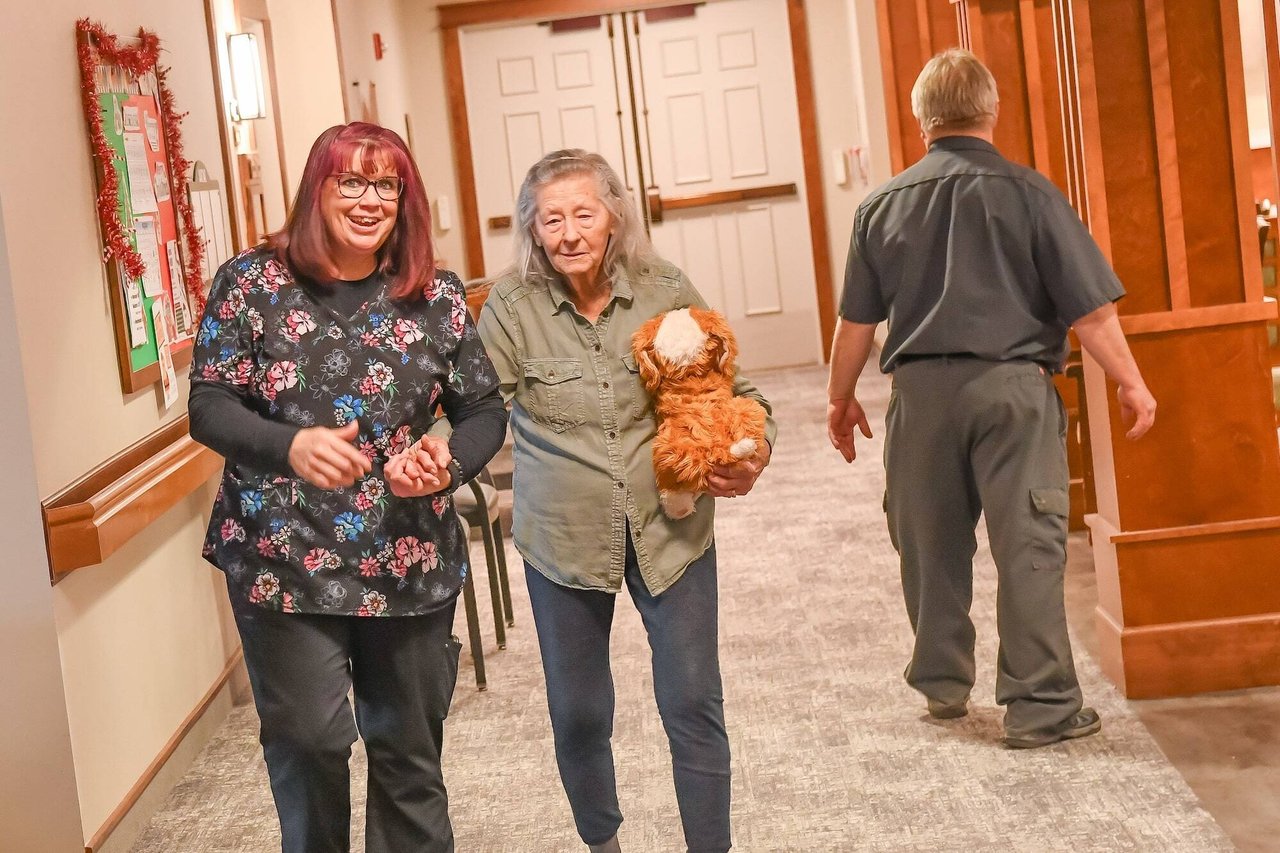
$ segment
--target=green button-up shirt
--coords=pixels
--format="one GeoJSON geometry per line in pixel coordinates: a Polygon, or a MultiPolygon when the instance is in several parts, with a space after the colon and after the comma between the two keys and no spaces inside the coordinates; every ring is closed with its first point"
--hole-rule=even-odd
{"type": "MultiPolygon", "coordinates": [[[[551,580],[569,587],[619,592],[623,585],[628,522],[641,574],[650,593],[658,594],[676,582],[689,564],[705,552],[713,538],[714,499],[703,494],[690,517],[671,521],[660,510],[652,459],[656,425],[653,404],[643,385],[631,348],[632,334],[651,317],[668,310],[707,305],[682,271],[662,262],[631,277],[621,271],[614,276],[611,300],[594,324],[576,310],[566,286],[561,281],[525,281],[510,272],[495,283],[480,314],[479,331],[499,378],[501,393],[512,405],[511,430],[514,442],[513,541],[527,562],[551,580]]],[[[771,414],[771,406],[740,373],[735,380],[735,395],[756,398],[771,414]]],[[[770,413],[766,433],[771,446],[777,431],[770,413]]]]}

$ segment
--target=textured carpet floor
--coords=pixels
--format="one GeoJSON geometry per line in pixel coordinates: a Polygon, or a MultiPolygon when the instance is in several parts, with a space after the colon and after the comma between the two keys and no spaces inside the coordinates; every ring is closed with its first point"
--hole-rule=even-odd
{"type": "MultiPolygon", "coordinates": [[[[1077,646],[1077,663],[1087,699],[1105,719],[1101,735],[1036,751],[1010,751],[999,745],[1001,710],[993,703],[994,571],[984,546],[976,568],[974,617],[978,628],[978,681],[969,718],[943,723],[926,718],[922,700],[901,681],[911,639],[881,510],[883,475],[879,454],[888,384],[878,377],[863,389],[876,440],[860,444],[860,458],[851,468],[842,464],[825,439],[824,373],[802,368],[755,377],[776,408],[781,433],[773,464],[749,498],[722,502],[718,509],[723,665],[734,770],[733,809],[736,849],[746,851],[1226,851],[1232,847],[1118,694],[1077,646]]],[[[556,774],[536,643],[521,574],[512,572],[517,623],[505,652],[492,647],[492,623],[485,620],[490,689],[477,693],[466,656],[446,733],[446,772],[459,851],[539,853],[581,850],[556,774]]],[[[234,712],[136,844],[135,853],[183,853],[280,849],[251,707],[234,712]]],[[[615,622],[614,673],[619,692],[615,744],[624,823],[619,837],[627,853],[683,850],[664,738],[652,697],[647,647],[637,614],[624,595],[615,622]]],[[[360,850],[363,755],[353,760],[354,848],[360,850]]]]}

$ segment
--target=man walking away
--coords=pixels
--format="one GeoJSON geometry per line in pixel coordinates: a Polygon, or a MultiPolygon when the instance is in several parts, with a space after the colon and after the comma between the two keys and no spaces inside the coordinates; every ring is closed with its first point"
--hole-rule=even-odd
{"type": "Polygon", "coordinates": [[[1118,384],[1118,401],[1131,439],[1140,438],[1154,423],[1156,405],[1127,346],[1113,304],[1125,291],[1065,197],[1042,175],[1006,160],[992,144],[998,108],[996,84],[988,69],[968,51],[953,48],[930,59],[912,89],[912,107],[929,150],[925,157],[867,197],[857,210],[831,364],[828,418],[829,439],[849,463],[855,458],[855,428],[872,437],[855,385],[871,351],[875,326],[889,321],[879,368],[893,377],[885,447],[887,524],[900,559],[903,590],[915,641],[905,680],[924,695],[933,718],[964,717],[974,679],[974,628],[969,616],[976,521],[985,510],[992,554],[998,571],[996,701],[1006,707],[1004,743],[1015,748],[1038,747],[1100,731],[1100,717],[1083,703],[1067,633],[1063,595],[1068,507],[1065,411],[1052,380],[1068,355],[1067,330],[1073,327],[1083,347],[1118,384]]]}

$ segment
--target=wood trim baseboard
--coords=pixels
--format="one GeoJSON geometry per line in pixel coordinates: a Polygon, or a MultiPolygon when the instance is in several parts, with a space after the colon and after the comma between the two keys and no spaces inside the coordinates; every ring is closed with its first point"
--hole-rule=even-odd
{"type": "Polygon", "coordinates": [[[188,430],[188,417],[184,414],[105,462],[41,503],[52,584],[57,582],[68,573],[102,561],[183,498],[207,481],[223,463],[220,456],[192,440],[188,430]]]}
{"type": "Polygon", "coordinates": [[[243,648],[237,648],[214,683],[171,737],[117,806],[86,844],[84,853],[93,853],[101,848],[138,801],[196,724],[203,716],[223,689],[243,659],[243,648]]]}
{"type": "Polygon", "coordinates": [[[1246,617],[1185,622],[1130,628],[1119,625],[1112,616],[1099,607],[1095,614],[1098,642],[1104,670],[1128,699],[1155,699],[1280,684],[1280,614],[1272,613],[1246,617]]]}

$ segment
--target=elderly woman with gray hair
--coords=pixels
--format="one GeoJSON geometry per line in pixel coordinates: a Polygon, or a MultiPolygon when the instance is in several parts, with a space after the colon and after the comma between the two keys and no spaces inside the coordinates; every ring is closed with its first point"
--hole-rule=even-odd
{"type": "MultiPolygon", "coordinates": [[[[692,516],[672,521],[661,512],[650,452],[656,429],[653,407],[631,352],[631,335],[649,319],[665,311],[707,304],[680,270],[656,256],[628,194],[616,173],[600,155],[572,148],[549,153],[529,170],[518,195],[516,265],[495,282],[482,312],[478,328],[498,374],[502,395],[511,402],[515,463],[513,537],[523,557],[544,668],[558,766],[581,839],[594,851],[617,851],[620,821],[611,744],[614,698],[608,643],[616,596],[625,584],[641,616],[651,645],[655,694],[671,750],[677,798],[689,851],[729,850],[730,760],[718,658],[716,557],[713,536],[714,497],[746,495],[769,460],[776,426],[768,421],[766,444],[753,456],[717,470],[692,516]]],[[[739,374],[734,391],[770,406],[753,386],[739,374]]]]}

